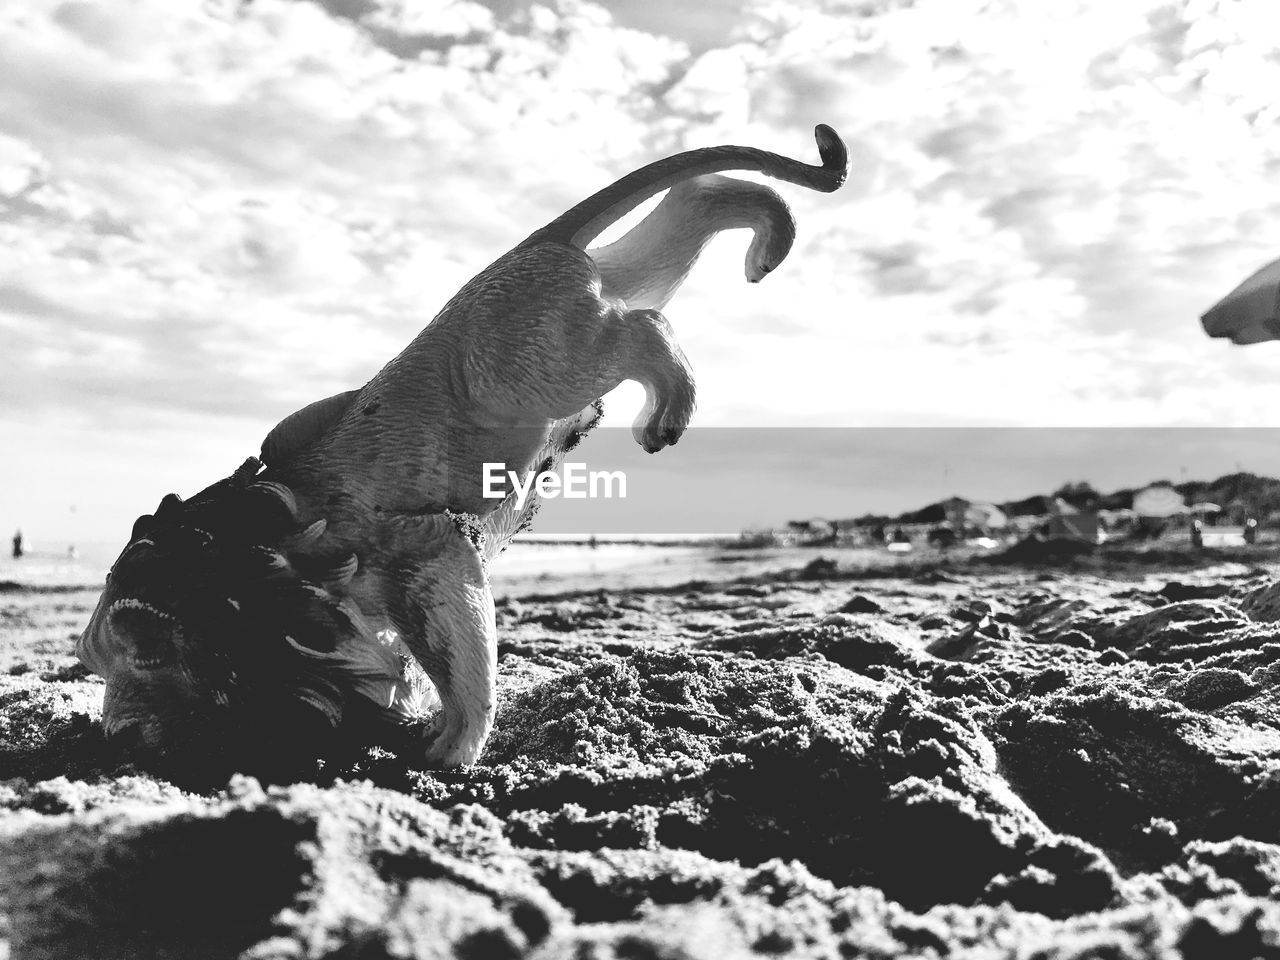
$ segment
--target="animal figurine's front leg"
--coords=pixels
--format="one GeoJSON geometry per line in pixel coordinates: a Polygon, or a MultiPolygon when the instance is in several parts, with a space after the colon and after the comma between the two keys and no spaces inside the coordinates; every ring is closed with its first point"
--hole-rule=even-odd
{"type": "Polygon", "coordinates": [[[432,591],[410,600],[423,606],[424,635],[410,640],[408,645],[435,684],[442,706],[434,721],[425,759],[433,765],[452,766],[474,763],[492,728],[496,702],[497,644],[494,599],[475,553],[464,569],[434,570],[432,591]]]}
{"type": "Polygon", "coordinates": [[[464,526],[449,514],[435,514],[417,518],[399,518],[392,522],[393,559],[369,580],[380,595],[361,597],[368,606],[386,609],[401,640],[435,686],[441,704],[428,735],[426,758],[433,766],[455,766],[474,762],[492,728],[495,708],[496,648],[495,606],[481,555],[482,543],[471,540],[464,526]]]}

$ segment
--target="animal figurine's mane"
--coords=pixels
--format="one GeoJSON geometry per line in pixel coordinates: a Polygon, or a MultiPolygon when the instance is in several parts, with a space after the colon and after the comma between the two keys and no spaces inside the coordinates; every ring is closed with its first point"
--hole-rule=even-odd
{"type": "Polygon", "coordinates": [[[318,554],[312,549],[324,533],[324,520],[302,525],[291,489],[259,475],[263,464],[253,457],[232,474],[185,501],[173,493],[163,498],[155,513],[137,518],[129,541],[108,576],[114,602],[98,611],[76,647],[79,657],[94,670],[106,671],[110,659],[102,644],[112,624],[127,624],[135,637],[154,627],[160,640],[153,653],[136,652],[142,667],[159,667],[175,657],[219,702],[234,698],[259,710],[287,695],[310,705],[335,724],[350,692],[388,708],[393,705],[403,666],[393,647],[380,641],[346,591],[357,568],[356,557],[318,554]],[[184,635],[183,623],[201,625],[201,639],[184,635]]]}

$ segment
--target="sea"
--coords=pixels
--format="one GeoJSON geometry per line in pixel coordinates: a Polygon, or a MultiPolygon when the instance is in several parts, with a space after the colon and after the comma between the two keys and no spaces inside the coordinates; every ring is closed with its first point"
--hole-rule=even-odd
{"type": "MultiPolygon", "coordinates": [[[[517,537],[490,567],[491,585],[496,598],[649,587],[668,587],[699,580],[722,580],[795,569],[820,556],[836,561],[843,567],[892,562],[886,551],[862,547],[743,546],[735,543],[736,534],[574,535],[517,537]]],[[[100,589],[123,544],[78,544],[73,557],[69,551],[31,550],[21,558],[0,557],[0,585],[8,589],[100,589]]]]}

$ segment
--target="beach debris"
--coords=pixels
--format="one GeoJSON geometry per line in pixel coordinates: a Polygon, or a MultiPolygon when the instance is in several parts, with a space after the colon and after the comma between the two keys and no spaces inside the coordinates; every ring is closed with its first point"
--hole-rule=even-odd
{"type": "Polygon", "coordinates": [[[880,604],[862,594],[854,594],[838,608],[838,612],[847,613],[878,614],[884,612],[884,607],[880,604]]]}
{"type": "Polygon", "coordinates": [[[808,562],[799,572],[797,576],[799,580],[820,580],[832,578],[837,573],[838,565],[835,560],[820,556],[808,562]]]}

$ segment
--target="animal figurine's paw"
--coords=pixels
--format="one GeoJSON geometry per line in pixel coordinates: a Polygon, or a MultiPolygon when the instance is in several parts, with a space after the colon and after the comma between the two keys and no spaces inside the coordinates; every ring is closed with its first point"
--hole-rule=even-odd
{"type": "Polygon", "coordinates": [[[691,368],[676,340],[671,325],[659,311],[650,309],[630,311],[622,318],[629,332],[627,352],[622,364],[631,372],[631,376],[645,387],[646,403],[633,424],[632,433],[635,440],[646,452],[653,453],[678,442],[691,420],[695,407],[696,388],[691,368]]]}
{"type": "Polygon", "coordinates": [[[647,404],[633,425],[632,431],[634,439],[647,453],[654,453],[677,443],[687,428],[695,408],[695,393],[691,375],[686,382],[674,386],[655,403],[647,404]]]}
{"type": "Polygon", "coordinates": [[[470,730],[450,722],[445,712],[441,710],[433,719],[424,735],[426,766],[433,768],[450,768],[473,764],[478,757],[488,733],[488,727],[470,730]]]}

